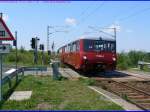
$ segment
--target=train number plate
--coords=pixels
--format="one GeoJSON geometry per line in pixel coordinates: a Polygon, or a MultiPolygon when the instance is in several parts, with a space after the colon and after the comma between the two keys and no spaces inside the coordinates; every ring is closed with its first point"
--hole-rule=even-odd
{"type": "Polygon", "coordinates": [[[105,56],[103,55],[96,55],[96,57],[103,58],[105,56]]]}

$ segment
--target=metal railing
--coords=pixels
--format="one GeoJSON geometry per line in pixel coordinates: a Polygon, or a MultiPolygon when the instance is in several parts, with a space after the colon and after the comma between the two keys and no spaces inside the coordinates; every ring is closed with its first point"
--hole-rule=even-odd
{"type": "MultiPolygon", "coordinates": [[[[21,67],[17,69],[14,69],[12,72],[8,73],[10,72],[5,72],[3,76],[4,76],[2,79],[2,85],[1,86],[5,84],[5,83],[9,83],[9,88],[13,87],[12,86],[12,81],[11,81],[15,76],[16,78],[16,83],[20,82],[21,78],[19,80],[18,75],[19,74],[21,73],[22,75],[21,74],[22,78],[24,76],[24,72],[27,71],[47,71],[47,67],[40,66],[42,67],[21,67]]],[[[3,98],[1,95],[2,98],[1,100],[3,100],[3,98]]],[[[2,93],[0,93],[1,94],[2,96],[2,93]]]]}
{"type": "Polygon", "coordinates": [[[138,64],[141,70],[143,70],[144,66],[147,65],[149,69],[150,67],[150,63],[142,61],[138,61],[138,64]]]}

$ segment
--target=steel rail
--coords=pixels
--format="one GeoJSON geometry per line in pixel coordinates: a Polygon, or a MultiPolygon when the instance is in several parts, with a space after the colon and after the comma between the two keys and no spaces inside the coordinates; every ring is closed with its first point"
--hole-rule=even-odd
{"type": "MultiPolygon", "coordinates": [[[[134,87],[132,87],[121,82],[115,81],[111,79],[111,80],[108,81],[112,81],[110,83],[114,83],[118,85],[121,87],[122,85],[123,87],[128,88],[127,90],[130,90],[132,91],[139,94],[140,95],[141,92],[141,95],[145,96],[150,97],[150,94],[142,90],[140,90],[134,87]]],[[[144,110],[149,110],[149,109],[147,109],[147,108],[141,105],[137,102],[132,99],[132,100],[129,100],[129,102],[130,102],[134,104],[140,108],[144,110]]],[[[119,93],[121,90],[118,90],[116,89],[116,90],[113,90],[111,87],[111,86],[109,87],[109,86],[105,85],[106,87],[108,87],[108,90],[118,95],[121,96],[119,93]],[[118,91],[118,92],[117,91],[118,91]]],[[[102,84],[105,84],[105,83],[102,83],[102,84]]],[[[150,103],[148,103],[150,105],[150,103]]],[[[119,87],[118,88],[119,89],[119,87]]],[[[103,81],[103,80],[102,80],[103,81]]],[[[106,81],[106,80],[105,80],[106,81]]],[[[117,88],[117,87],[116,87],[117,88]]],[[[127,95],[128,96],[128,95],[127,95]]]]}

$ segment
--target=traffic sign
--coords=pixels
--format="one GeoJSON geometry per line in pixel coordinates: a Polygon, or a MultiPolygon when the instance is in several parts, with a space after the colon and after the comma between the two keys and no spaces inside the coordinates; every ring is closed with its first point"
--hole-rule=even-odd
{"type": "Polygon", "coordinates": [[[0,54],[3,54],[11,52],[10,51],[10,44],[0,44],[0,54]]]}
{"type": "Polygon", "coordinates": [[[0,20],[0,40],[15,40],[15,39],[9,29],[1,17],[0,20]]]}

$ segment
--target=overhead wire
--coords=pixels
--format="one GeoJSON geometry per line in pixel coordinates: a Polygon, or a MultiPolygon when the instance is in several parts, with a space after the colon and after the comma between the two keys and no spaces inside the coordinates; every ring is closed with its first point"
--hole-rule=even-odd
{"type": "Polygon", "coordinates": [[[95,12],[96,12],[102,8],[105,3],[104,0],[99,6],[94,9],[88,14],[83,18],[82,18],[78,24],[79,25],[86,21],[88,18],[95,14],[95,12]]]}
{"type": "Polygon", "coordinates": [[[124,21],[128,19],[136,16],[146,11],[150,10],[150,7],[146,8],[145,8],[141,10],[139,10],[135,12],[134,12],[131,14],[125,17],[119,19],[119,21],[124,21]]]}
{"type": "MultiPolygon", "coordinates": [[[[124,17],[117,19],[118,22],[121,22],[131,18],[137,16],[142,13],[146,11],[150,10],[150,7],[146,8],[145,8],[134,12],[124,17]]],[[[116,23],[113,22],[109,24],[104,27],[107,27],[111,25],[116,23]]],[[[119,17],[119,16],[118,15],[118,17],[119,17]]],[[[116,16],[116,18],[117,18],[117,17],[116,16]]]]}
{"type": "MultiPolygon", "coordinates": [[[[95,13],[96,12],[102,8],[104,6],[105,2],[104,0],[102,3],[95,8],[89,13],[85,16],[82,17],[80,21],[81,22],[79,22],[75,25],[79,27],[83,22],[84,22],[90,17],[94,15],[95,13]]],[[[84,16],[87,11],[86,10],[83,12],[81,13],[84,14],[84,16]]],[[[78,29],[71,31],[74,32],[75,31],[76,32],[80,29],[78,28],[78,29]]],[[[88,10],[90,7],[87,7],[88,10]]]]}
{"type": "MultiPolygon", "coordinates": [[[[131,18],[137,16],[142,13],[144,12],[150,10],[150,7],[139,10],[138,11],[135,11],[132,13],[124,17],[120,18],[120,19],[117,19],[117,21],[121,22],[131,18]]],[[[102,27],[99,27],[100,28],[110,27],[111,25],[116,24],[116,23],[113,22],[105,26],[102,27]]],[[[115,18],[117,18],[117,16],[115,18]]],[[[136,8],[136,7],[135,7],[136,8]]],[[[118,17],[119,17],[119,16],[118,17]]],[[[97,28],[98,28],[98,27],[97,28]]]]}

